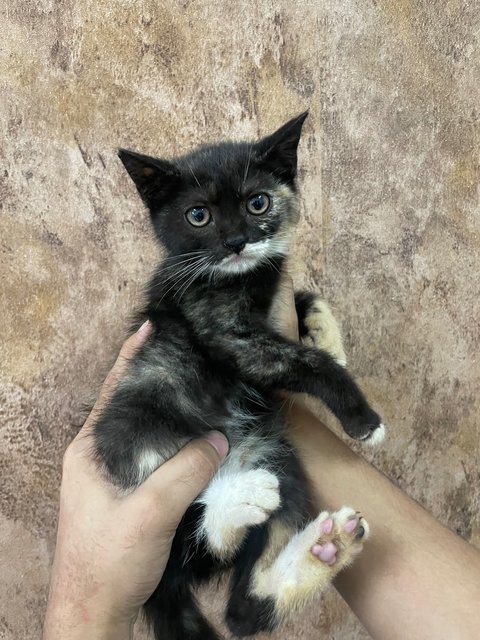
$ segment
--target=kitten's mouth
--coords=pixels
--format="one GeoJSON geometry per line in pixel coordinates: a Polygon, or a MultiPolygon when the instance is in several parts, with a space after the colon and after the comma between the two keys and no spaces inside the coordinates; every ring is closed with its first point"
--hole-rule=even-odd
{"type": "Polygon", "coordinates": [[[250,255],[243,250],[240,254],[233,254],[224,258],[217,264],[217,268],[228,273],[242,273],[248,271],[257,265],[259,261],[259,255],[250,255]]]}
{"type": "Polygon", "coordinates": [[[227,256],[215,265],[215,271],[227,274],[240,274],[245,273],[253,269],[262,262],[267,261],[275,255],[284,253],[284,247],[276,247],[275,251],[272,251],[272,247],[270,239],[247,244],[243,250],[238,254],[231,254],[227,256]]]}
{"type": "Polygon", "coordinates": [[[226,257],[221,260],[221,264],[244,264],[248,263],[252,264],[258,261],[258,256],[254,256],[246,254],[242,251],[241,253],[237,254],[233,254],[226,257]]]}

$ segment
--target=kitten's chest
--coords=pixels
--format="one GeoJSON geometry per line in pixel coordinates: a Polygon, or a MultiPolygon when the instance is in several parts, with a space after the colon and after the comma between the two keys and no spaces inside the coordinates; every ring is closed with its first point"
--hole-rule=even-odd
{"type": "Polygon", "coordinates": [[[276,459],[285,431],[285,422],[280,403],[276,398],[266,396],[254,388],[244,383],[239,383],[232,392],[226,402],[226,413],[222,426],[230,442],[231,454],[232,459],[230,463],[237,470],[247,470],[255,467],[263,460],[276,459]]]}
{"type": "Polygon", "coordinates": [[[244,435],[240,438],[229,435],[230,448],[228,457],[224,463],[222,471],[227,474],[234,474],[251,470],[260,467],[273,467],[283,451],[284,447],[280,438],[272,434],[249,433],[244,435]]]}
{"type": "Polygon", "coordinates": [[[250,301],[250,307],[253,315],[260,315],[266,318],[269,316],[274,300],[277,294],[279,284],[280,276],[279,272],[271,273],[267,272],[264,278],[259,278],[249,286],[247,294],[250,301]]]}

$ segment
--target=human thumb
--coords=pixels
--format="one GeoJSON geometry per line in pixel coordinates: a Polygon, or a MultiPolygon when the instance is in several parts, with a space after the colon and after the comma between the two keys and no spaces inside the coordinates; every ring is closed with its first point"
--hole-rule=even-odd
{"type": "Polygon", "coordinates": [[[288,273],[284,273],[281,278],[280,285],[277,289],[269,314],[269,319],[272,326],[284,336],[294,341],[298,341],[299,337],[297,312],[295,306],[295,300],[293,282],[288,273]]]}
{"type": "Polygon", "coordinates": [[[218,469],[228,453],[229,447],[228,441],[224,435],[217,431],[211,431],[203,437],[193,440],[184,447],[173,457],[156,470],[137,490],[143,493],[155,493],[155,499],[163,514],[163,525],[176,527],[189,506],[206,487],[218,469]]]}

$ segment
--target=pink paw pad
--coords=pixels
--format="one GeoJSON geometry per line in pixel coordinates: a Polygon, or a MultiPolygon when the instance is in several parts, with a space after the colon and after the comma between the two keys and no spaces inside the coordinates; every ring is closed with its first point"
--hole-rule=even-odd
{"type": "Polygon", "coordinates": [[[336,556],[337,548],[332,542],[328,542],[323,545],[317,544],[312,547],[312,553],[317,556],[324,562],[329,566],[334,564],[336,560],[336,556]]]}
{"type": "Polygon", "coordinates": [[[333,519],[331,518],[327,518],[321,525],[321,527],[324,533],[328,535],[332,532],[333,528],[333,519]]]}
{"type": "Polygon", "coordinates": [[[346,533],[352,533],[355,529],[357,526],[358,522],[356,518],[347,521],[343,528],[346,533]]]}

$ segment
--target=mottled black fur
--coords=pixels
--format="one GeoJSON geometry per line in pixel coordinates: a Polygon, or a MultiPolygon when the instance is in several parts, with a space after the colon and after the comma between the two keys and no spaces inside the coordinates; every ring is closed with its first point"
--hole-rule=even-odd
{"type": "Polygon", "coordinates": [[[308,329],[305,323],[305,319],[314,304],[316,298],[314,293],[305,291],[295,292],[295,306],[297,314],[299,334],[300,338],[305,337],[308,333],[308,329]]]}
{"type": "Polygon", "coordinates": [[[280,404],[274,392],[279,389],[309,393],[322,399],[339,419],[348,435],[365,439],[380,423],[348,372],[327,353],[289,341],[272,329],[267,319],[283,265],[285,249],[280,240],[290,233],[297,219],[295,174],[297,145],[306,113],[257,143],[226,143],[202,148],[171,163],[122,150],[119,155],[149,210],[154,228],[168,255],[149,284],[147,305],[139,315],[138,323],[149,317],[155,327],[151,338],[130,364],[128,372],[95,428],[97,457],[115,483],[126,488],[139,484],[150,470],[138,463],[145,451],[159,453],[159,462],[172,456],[185,442],[213,428],[226,432],[232,450],[243,445],[260,429],[266,439],[252,466],[265,468],[279,475],[282,505],[265,524],[251,528],[236,555],[227,562],[215,559],[202,539],[194,550],[195,531],[205,506],[196,503],[189,509],[178,530],[164,576],[144,609],[159,640],[210,640],[218,637],[198,610],[191,588],[233,565],[230,597],[226,619],[231,631],[241,637],[274,626],[273,601],[253,599],[248,594],[249,576],[267,541],[273,519],[282,519],[297,529],[309,518],[304,476],[295,454],[283,439],[285,427],[280,404]],[[273,239],[268,253],[255,267],[237,274],[222,272],[218,265],[224,259],[267,238],[273,239]],[[245,200],[258,192],[269,194],[274,204],[265,216],[249,215],[245,200]],[[195,206],[209,207],[213,220],[205,227],[194,227],[186,220],[185,212],[195,206]]]}

